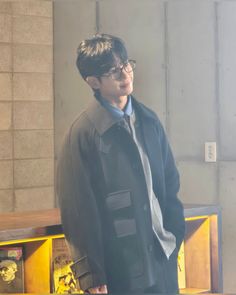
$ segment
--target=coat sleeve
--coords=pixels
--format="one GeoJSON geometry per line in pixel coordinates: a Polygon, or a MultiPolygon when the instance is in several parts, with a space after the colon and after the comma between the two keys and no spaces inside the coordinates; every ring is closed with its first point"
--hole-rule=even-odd
{"type": "Polygon", "coordinates": [[[74,262],[71,268],[75,277],[79,282],[80,289],[84,290],[106,284],[106,279],[104,267],[103,240],[102,235],[101,222],[96,201],[95,195],[91,181],[91,163],[92,157],[89,145],[86,139],[80,137],[79,132],[70,131],[65,140],[58,160],[57,175],[57,192],[61,214],[63,230],[74,262]]]}
{"type": "Polygon", "coordinates": [[[163,160],[164,172],[166,199],[164,217],[164,225],[166,229],[170,231],[175,235],[176,239],[176,247],[177,251],[178,251],[182,242],[184,238],[185,230],[185,222],[184,217],[183,206],[181,202],[178,197],[178,194],[180,186],[179,174],[176,166],[170,146],[164,130],[161,124],[160,126],[160,138],[162,149],[163,160]]]}

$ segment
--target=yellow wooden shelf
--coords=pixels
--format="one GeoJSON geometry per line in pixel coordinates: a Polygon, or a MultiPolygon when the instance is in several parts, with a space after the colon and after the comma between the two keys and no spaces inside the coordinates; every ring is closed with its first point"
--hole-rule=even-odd
{"type": "Polygon", "coordinates": [[[222,276],[222,266],[221,243],[221,218],[220,211],[211,206],[209,209],[209,214],[207,214],[207,208],[205,207],[200,209],[200,213],[197,209],[194,215],[194,211],[191,207],[191,213],[185,214],[186,228],[185,238],[179,253],[180,256],[178,260],[180,264],[178,271],[179,273],[179,277],[180,293],[184,294],[211,293],[222,293],[223,289],[222,276]]]}
{"type": "MultiPolygon", "coordinates": [[[[23,248],[24,258],[24,277],[25,293],[30,294],[46,294],[53,292],[52,285],[52,254],[53,242],[55,239],[64,238],[61,226],[60,214],[58,209],[23,213],[13,213],[0,215],[0,247],[13,246],[19,246],[23,248]]],[[[221,238],[220,231],[221,219],[219,209],[215,206],[188,206],[185,208],[186,232],[183,248],[182,246],[180,255],[184,255],[180,260],[183,271],[181,275],[181,285],[180,294],[186,294],[213,293],[222,293],[221,246],[221,238]]]]}
{"type": "Polygon", "coordinates": [[[180,289],[179,293],[182,294],[200,294],[207,293],[211,293],[211,290],[207,289],[191,288],[183,288],[185,289],[180,289]]]}

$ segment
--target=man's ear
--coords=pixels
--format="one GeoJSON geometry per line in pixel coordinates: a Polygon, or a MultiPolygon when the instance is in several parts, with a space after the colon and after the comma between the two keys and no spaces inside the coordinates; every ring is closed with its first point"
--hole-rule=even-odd
{"type": "Polygon", "coordinates": [[[86,79],[86,81],[90,86],[92,89],[96,89],[96,90],[100,88],[100,82],[97,77],[92,76],[88,76],[86,79]]]}

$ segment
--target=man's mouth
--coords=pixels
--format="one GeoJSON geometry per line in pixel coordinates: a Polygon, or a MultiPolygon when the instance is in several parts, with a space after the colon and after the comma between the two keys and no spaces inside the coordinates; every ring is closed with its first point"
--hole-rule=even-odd
{"type": "Polygon", "coordinates": [[[129,81],[124,83],[123,83],[119,86],[122,88],[124,88],[130,85],[131,82],[129,81]]]}

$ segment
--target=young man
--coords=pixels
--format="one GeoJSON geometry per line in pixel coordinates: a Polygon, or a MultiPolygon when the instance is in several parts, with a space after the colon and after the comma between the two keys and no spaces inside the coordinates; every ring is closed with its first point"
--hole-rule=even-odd
{"type": "Polygon", "coordinates": [[[177,197],[179,186],[179,177],[163,127],[155,114],[132,96],[135,61],[129,59],[123,41],[116,37],[103,34],[81,42],[78,49],[77,66],[81,75],[93,90],[96,98],[93,102],[73,123],[66,137],[60,156],[58,170],[58,194],[64,232],[73,258],[72,270],[82,289],[92,293],[120,292],[163,293],[178,293],[176,260],[179,248],[184,236],[184,225],[183,208],[177,197]]]}

